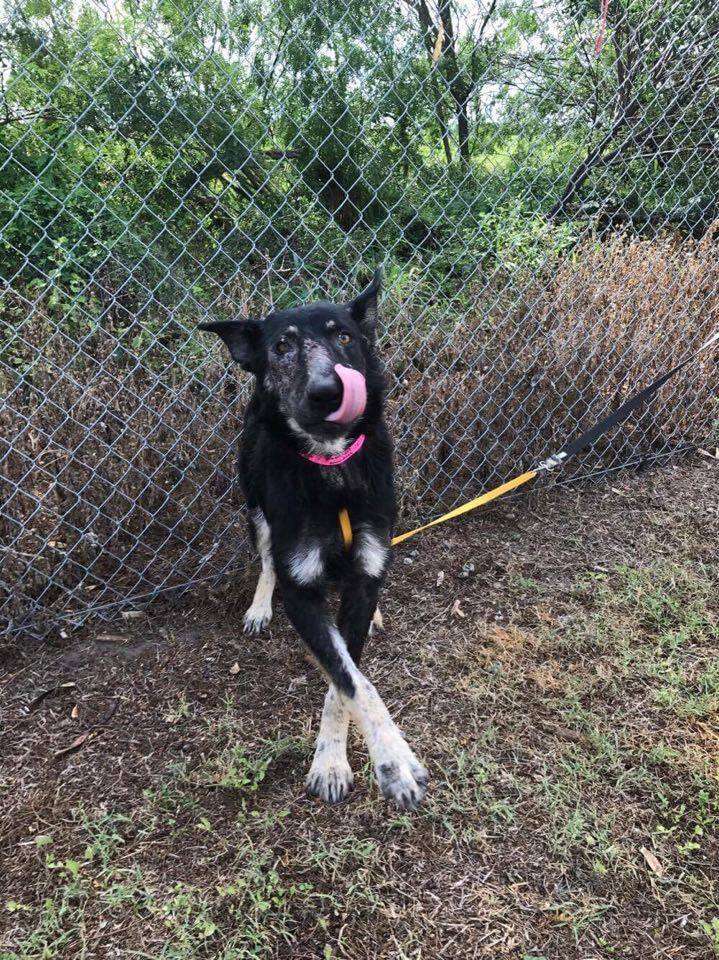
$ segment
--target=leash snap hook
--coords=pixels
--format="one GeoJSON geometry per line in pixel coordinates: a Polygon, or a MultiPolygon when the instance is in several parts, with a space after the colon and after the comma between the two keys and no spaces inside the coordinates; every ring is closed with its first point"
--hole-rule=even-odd
{"type": "Polygon", "coordinates": [[[561,451],[552,455],[543,461],[540,462],[535,469],[537,472],[544,471],[548,471],[562,465],[567,456],[565,452],[561,451]]]}

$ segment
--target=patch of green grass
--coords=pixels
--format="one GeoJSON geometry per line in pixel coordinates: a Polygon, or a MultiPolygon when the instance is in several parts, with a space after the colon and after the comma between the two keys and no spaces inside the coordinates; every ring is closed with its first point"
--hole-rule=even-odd
{"type": "Polygon", "coordinates": [[[485,730],[471,746],[459,746],[454,740],[442,744],[449,761],[441,765],[441,792],[429,795],[421,815],[433,823],[456,842],[472,845],[484,844],[490,834],[502,834],[517,819],[517,803],[525,789],[509,770],[503,768],[492,759],[488,744],[497,734],[492,730],[485,730]]]}
{"type": "Polygon", "coordinates": [[[163,718],[167,723],[175,724],[185,719],[189,719],[195,711],[183,692],[173,702],[169,704],[163,718]]]}
{"type": "Polygon", "coordinates": [[[182,823],[196,820],[201,814],[201,806],[196,797],[187,790],[187,780],[186,764],[183,762],[169,765],[164,778],[154,786],[143,791],[143,816],[141,830],[146,836],[162,825],[163,829],[172,828],[182,829],[182,823]]]}
{"type": "Polygon", "coordinates": [[[613,840],[616,824],[615,811],[598,808],[585,794],[581,780],[573,770],[567,768],[563,777],[544,775],[539,784],[541,805],[545,812],[548,823],[546,842],[553,855],[567,861],[580,854],[590,862],[599,873],[604,873],[616,859],[619,852],[613,840]]]}
{"type": "Polygon", "coordinates": [[[219,756],[215,758],[208,764],[207,771],[210,776],[210,783],[222,787],[247,793],[255,792],[265,778],[269,766],[273,758],[272,752],[268,751],[253,755],[248,753],[244,745],[236,743],[225,748],[219,756]]]}
{"type": "Polygon", "coordinates": [[[508,579],[510,584],[518,589],[528,593],[537,593],[542,592],[543,586],[540,582],[530,577],[517,573],[512,573],[508,579]]]}
{"type": "Polygon", "coordinates": [[[689,788],[680,791],[671,785],[667,784],[657,791],[656,797],[658,821],[653,832],[665,842],[669,841],[680,857],[690,857],[707,846],[711,850],[719,825],[719,786],[714,779],[695,774],[689,788]]]}
{"type": "Polygon", "coordinates": [[[343,837],[333,839],[330,844],[324,838],[319,837],[316,843],[307,851],[306,862],[322,869],[330,880],[335,880],[342,871],[351,866],[372,864],[379,858],[381,850],[378,841],[370,838],[359,838],[350,834],[343,837]]]}
{"type": "MultiPolygon", "coordinates": [[[[1,960],[51,960],[73,955],[80,956],[85,946],[84,927],[84,907],[74,886],[60,886],[50,895],[44,897],[38,907],[22,907],[27,912],[14,940],[14,948],[0,954],[1,960]]],[[[16,913],[16,906],[14,900],[5,904],[6,913],[16,913]]]]}
{"type": "Polygon", "coordinates": [[[693,567],[661,560],[647,567],[618,566],[613,576],[594,578],[594,597],[597,609],[596,623],[610,640],[621,640],[629,627],[633,633],[632,639],[650,640],[660,653],[669,655],[689,643],[716,640],[719,635],[717,615],[711,604],[715,591],[715,573],[700,563],[693,567]]]}
{"type": "Polygon", "coordinates": [[[715,956],[719,957],[719,916],[715,916],[710,919],[701,922],[701,927],[707,938],[715,956]]]}
{"type": "Polygon", "coordinates": [[[224,747],[219,753],[206,763],[199,775],[199,780],[217,786],[247,794],[255,793],[264,780],[271,765],[285,755],[299,752],[304,755],[307,751],[306,745],[293,738],[280,738],[275,740],[266,740],[252,748],[240,742],[233,742],[224,747]]]}
{"type": "MultiPolygon", "coordinates": [[[[197,958],[243,960],[268,957],[279,943],[293,943],[293,929],[305,922],[318,925],[320,917],[337,905],[332,897],[317,891],[311,882],[283,879],[282,869],[269,848],[248,838],[234,849],[234,862],[222,872],[222,881],[203,885],[190,881],[164,883],[162,876],[151,879],[142,863],[145,843],[151,851],[156,845],[147,826],[142,826],[147,809],[139,808],[134,818],[106,810],[94,816],[79,808],[75,808],[73,837],[78,848],[69,855],[56,853],[53,838],[43,834],[36,848],[43,859],[43,900],[30,905],[9,897],[3,911],[15,927],[13,949],[0,954],[3,960],[62,960],[69,956],[81,956],[86,948],[85,929],[91,921],[95,926],[100,915],[108,925],[138,924],[152,933],[152,942],[163,944],[152,953],[153,960],[193,960],[197,958]]],[[[375,847],[358,843],[353,852],[370,859],[375,847]]],[[[169,794],[160,788],[155,795],[166,798],[169,794]]],[[[339,869],[335,850],[331,851],[339,869]]]]}
{"type": "Polygon", "coordinates": [[[591,925],[600,922],[607,912],[612,910],[614,905],[609,901],[585,894],[580,898],[572,898],[556,903],[554,917],[558,925],[568,927],[572,932],[574,940],[578,943],[581,936],[591,925]]]}
{"type": "Polygon", "coordinates": [[[662,685],[654,691],[654,699],[657,705],[673,712],[681,717],[699,719],[715,716],[719,710],[719,665],[713,662],[709,662],[698,670],[692,670],[679,668],[667,669],[661,674],[662,685]]]}
{"type": "Polygon", "coordinates": [[[84,852],[83,859],[87,861],[93,861],[102,869],[106,869],[118,851],[126,842],[124,832],[131,823],[131,818],[118,812],[103,811],[93,816],[89,815],[83,807],[73,809],[73,815],[79,822],[89,841],[84,852]]]}
{"type": "Polygon", "coordinates": [[[274,944],[282,941],[292,943],[293,912],[300,910],[309,912],[315,905],[314,887],[310,883],[288,884],[282,880],[276,865],[269,863],[267,856],[245,848],[243,852],[244,866],[227,881],[207,889],[179,882],[163,893],[156,891],[146,894],[144,909],[162,923],[167,933],[167,942],[157,957],[163,960],[192,960],[196,957],[222,958],[226,960],[270,956],[274,944]]]}
{"type": "Polygon", "coordinates": [[[601,645],[614,655],[618,677],[647,683],[656,707],[682,717],[705,718],[719,709],[719,673],[714,654],[719,636],[719,619],[716,608],[716,575],[704,565],[681,565],[663,560],[647,567],[619,566],[614,575],[594,580],[593,610],[592,619],[595,637],[601,645]]]}
{"type": "MultiPolygon", "coordinates": [[[[303,856],[304,868],[317,876],[319,884],[327,891],[324,895],[323,914],[327,919],[333,912],[360,914],[370,914],[381,907],[383,900],[381,886],[378,880],[382,873],[383,859],[387,852],[377,840],[357,836],[351,832],[333,839],[330,843],[320,835],[303,856]]],[[[391,820],[387,825],[388,832],[394,832],[391,820]]],[[[327,927],[326,919],[319,926],[327,927]]]]}

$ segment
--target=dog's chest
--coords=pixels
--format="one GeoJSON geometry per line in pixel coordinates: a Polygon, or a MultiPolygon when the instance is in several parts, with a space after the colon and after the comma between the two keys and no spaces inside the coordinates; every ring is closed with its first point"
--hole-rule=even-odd
{"type": "Polygon", "coordinates": [[[345,491],[350,489],[350,484],[347,475],[342,471],[335,468],[327,468],[322,478],[323,485],[334,492],[341,491],[345,491]]]}

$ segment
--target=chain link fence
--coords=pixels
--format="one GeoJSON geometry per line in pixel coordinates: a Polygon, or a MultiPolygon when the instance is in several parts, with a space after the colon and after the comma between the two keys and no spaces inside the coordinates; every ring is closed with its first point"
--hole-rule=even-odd
{"type": "MultiPolygon", "coordinates": [[[[400,0],[205,0],[200,4],[178,0],[28,0],[5,8],[0,42],[0,387],[0,620],[10,633],[39,635],[141,605],[159,594],[222,577],[245,562],[246,538],[234,489],[235,437],[248,383],[195,327],[202,319],[252,315],[317,298],[351,297],[378,263],[386,270],[381,324],[404,523],[435,514],[532,465],[705,339],[718,324],[719,252],[714,232],[719,166],[719,0],[611,0],[604,11],[591,0],[400,0]]],[[[711,441],[718,419],[708,356],[655,402],[580,461],[570,479],[669,457],[711,441]]]]}

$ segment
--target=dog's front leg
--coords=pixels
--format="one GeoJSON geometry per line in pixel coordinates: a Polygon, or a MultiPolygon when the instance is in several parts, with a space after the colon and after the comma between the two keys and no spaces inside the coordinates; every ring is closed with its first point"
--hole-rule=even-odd
{"type": "Polygon", "coordinates": [[[251,514],[250,523],[254,531],[254,538],[261,562],[261,571],[251,605],[246,612],[244,618],[244,633],[258,633],[269,624],[272,618],[272,598],[276,580],[271,550],[271,531],[263,512],[258,508],[251,514]]]}
{"type": "Polygon", "coordinates": [[[339,690],[354,690],[351,678],[346,671],[340,647],[333,642],[333,633],[337,632],[331,621],[321,586],[299,585],[296,580],[296,572],[285,571],[280,564],[281,593],[288,616],[329,681],[329,686],[324,703],[313,761],[306,780],[307,791],[310,795],[319,797],[329,803],[335,803],[344,799],[353,786],[353,775],[347,757],[347,738],[350,716],[346,703],[339,690]]]}
{"type": "MultiPolygon", "coordinates": [[[[307,779],[307,788],[310,795],[319,797],[330,803],[339,802],[346,796],[353,784],[353,776],[347,757],[347,739],[350,715],[346,702],[338,693],[331,681],[325,699],[313,761],[307,779]]],[[[360,575],[359,582],[343,592],[338,623],[340,632],[354,662],[358,667],[367,632],[369,619],[376,605],[380,582],[360,575]]]]}
{"type": "MultiPolygon", "coordinates": [[[[311,790],[319,774],[324,776],[317,792],[329,799],[328,777],[336,776],[346,762],[346,754],[341,749],[346,741],[346,728],[339,727],[346,719],[334,711],[334,698],[338,699],[358,726],[367,744],[382,793],[401,809],[415,809],[426,792],[427,773],[405,741],[376,690],[353,661],[343,637],[328,615],[322,590],[297,584],[291,576],[283,577],[283,596],[287,614],[333,687],[325,702],[325,731],[329,730],[338,737],[337,757],[330,756],[328,765],[330,772],[318,762],[313,774],[313,783],[308,784],[311,790]]],[[[369,612],[364,629],[366,634],[373,607],[369,612]]],[[[345,785],[344,794],[351,784],[351,779],[345,785]]]]}
{"type": "Polygon", "coordinates": [[[372,578],[359,571],[342,592],[338,617],[338,627],[353,660],[358,667],[366,640],[370,634],[374,619],[379,609],[377,605],[381,583],[381,578],[372,578]]]}
{"type": "MultiPolygon", "coordinates": [[[[395,799],[400,807],[414,807],[424,795],[427,782],[427,774],[403,739],[399,730],[390,717],[373,686],[366,707],[373,713],[379,710],[375,723],[365,722],[365,726],[360,725],[370,750],[381,791],[387,797],[395,799]],[[397,797],[405,794],[416,799],[408,803],[400,802],[397,797]]],[[[357,573],[343,591],[339,610],[338,625],[354,663],[358,666],[374,615],[378,612],[377,601],[389,558],[389,551],[373,533],[363,530],[359,535],[356,555],[357,573]]]]}
{"type": "Polygon", "coordinates": [[[344,799],[353,786],[353,775],[347,756],[347,739],[350,716],[346,704],[334,685],[330,683],[325,699],[312,764],[306,779],[307,792],[312,796],[316,796],[330,803],[335,803],[344,799]]]}

